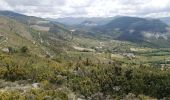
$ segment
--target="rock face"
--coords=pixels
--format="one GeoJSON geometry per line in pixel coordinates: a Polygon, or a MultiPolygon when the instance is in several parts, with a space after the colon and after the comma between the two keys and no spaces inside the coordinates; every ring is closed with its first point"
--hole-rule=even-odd
{"type": "Polygon", "coordinates": [[[34,88],[39,88],[40,87],[40,83],[33,83],[32,86],[34,88]]]}
{"type": "Polygon", "coordinates": [[[91,100],[104,100],[105,99],[103,93],[97,93],[91,96],[91,100]]]}
{"type": "Polygon", "coordinates": [[[36,89],[40,87],[40,83],[26,84],[28,82],[24,81],[26,82],[15,81],[17,82],[9,82],[4,80],[0,80],[0,92],[12,90],[23,90],[21,91],[25,92],[32,89],[36,89]]]}
{"type": "Polygon", "coordinates": [[[2,48],[1,50],[4,52],[9,53],[9,51],[10,53],[9,48],[2,48]]]}
{"type": "Polygon", "coordinates": [[[123,53],[123,56],[127,57],[128,59],[132,59],[136,58],[134,54],[132,53],[123,53]]]}
{"type": "Polygon", "coordinates": [[[0,38],[3,37],[4,37],[0,32],[0,38]]]}

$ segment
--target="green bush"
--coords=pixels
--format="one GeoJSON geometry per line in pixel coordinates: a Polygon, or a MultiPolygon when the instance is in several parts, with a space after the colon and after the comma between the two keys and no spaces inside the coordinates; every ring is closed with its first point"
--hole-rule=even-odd
{"type": "Polygon", "coordinates": [[[28,47],[27,46],[23,46],[24,47],[21,47],[20,51],[22,52],[20,53],[24,53],[28,52],[28,47]]]}

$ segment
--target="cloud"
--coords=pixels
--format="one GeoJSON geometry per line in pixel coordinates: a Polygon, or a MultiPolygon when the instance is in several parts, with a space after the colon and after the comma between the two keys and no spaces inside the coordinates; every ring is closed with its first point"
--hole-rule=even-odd
{"type": "Polygon", "coordinates": [[[170,0],[0,0],[0,10],[10,10],[21,13],[33,16],[46,17],[56,18],[57,17],[108,17],[118,15],[134,16],[147,17],[155,17],[170,16],[170,0]]]}

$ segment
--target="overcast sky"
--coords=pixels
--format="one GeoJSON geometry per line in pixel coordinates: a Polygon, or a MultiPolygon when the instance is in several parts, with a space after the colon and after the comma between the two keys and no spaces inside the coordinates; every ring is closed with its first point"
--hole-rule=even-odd
{"type": "Polygon", "coordinates": [[[170,16],[170,0],[0,0],[0,10],[9,10],[33,16],[46,17],[50,18],[67,17],[109,17],[119,15],[135,16],[146,17],[163,17],[170,16]]]}

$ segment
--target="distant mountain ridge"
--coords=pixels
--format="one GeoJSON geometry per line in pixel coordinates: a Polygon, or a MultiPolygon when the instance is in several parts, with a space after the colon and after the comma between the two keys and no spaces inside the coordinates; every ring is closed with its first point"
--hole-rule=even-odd
{"type": "Polygon", "coordinates": [[[170,17],[165,17],[161,18],[157,18],[159,19],[163,22],[170,26],[170,17]]]}
{"type": "Polygon", "coordinates": [[[0,16],[3,16],[8,17],[14,19],[23,23],[27,23],[25,24],[30,23],[34,23],[36,21],[44,21],[44,19],[38,17],[23,15],[25,14],[21,14],[10,11],[0,11],[0,16]]]}
{"type": "Polygon", "coordinates": [[[91,22],[91,21],[97,24],[98,25],[102,25],[106,24],[115,18],[116,17],[106,17],[108,18],[100,17],[90,17],[92,18],[84,17],[65,17],[65,18],[51,19],[49,20],[55,21],[68,25],[73,26],[77,25],[81,25],[83,23],[88,21],[91,22]]]}
{"type": "Polygon", "coordinates": [[[79,25],[84,26],[90,26],[91,27],[99,25],[95,22],[93,21],[85,21],[83,22],[79,25]]]}
{"type": "Polygon", "coordinates": [[[133,17],[121,17],[119,18],[118,18],[114,20],[113,20],[107,24],[103,26],[105,27],[104,28],[108,29],[109,28],[115,29],[116,28],[120,30],[121,31],[127,31],[132,30],[137,31],[141,32],[139,31],[148,31],[155,32],[159,32],[163,33],[166,32],[166,27],[167,27],[169,26],[159,20],[155,19],[148,19],[133,17]]]}
{"type": "Polygon", "coordinates": [[[161,21],[157,19],[149,19],[133,17],[124,16],[115,19],[111,21],[107,24],[106,25],[98,26],[94,28],[93,29],[93,33],[100,36],[100,35],[108,37],[115,39],[123,40],[127,41],[138,42],[146,42],[153,43],[153,39],[155,44],[155,40],[160,41],[158,40],[165,41],[167,43],[168,40],[169,42],[169,33],[167,29],[168,25],[161,21]],[[168,37],[167,35],[168,33],[168,37]]]}

